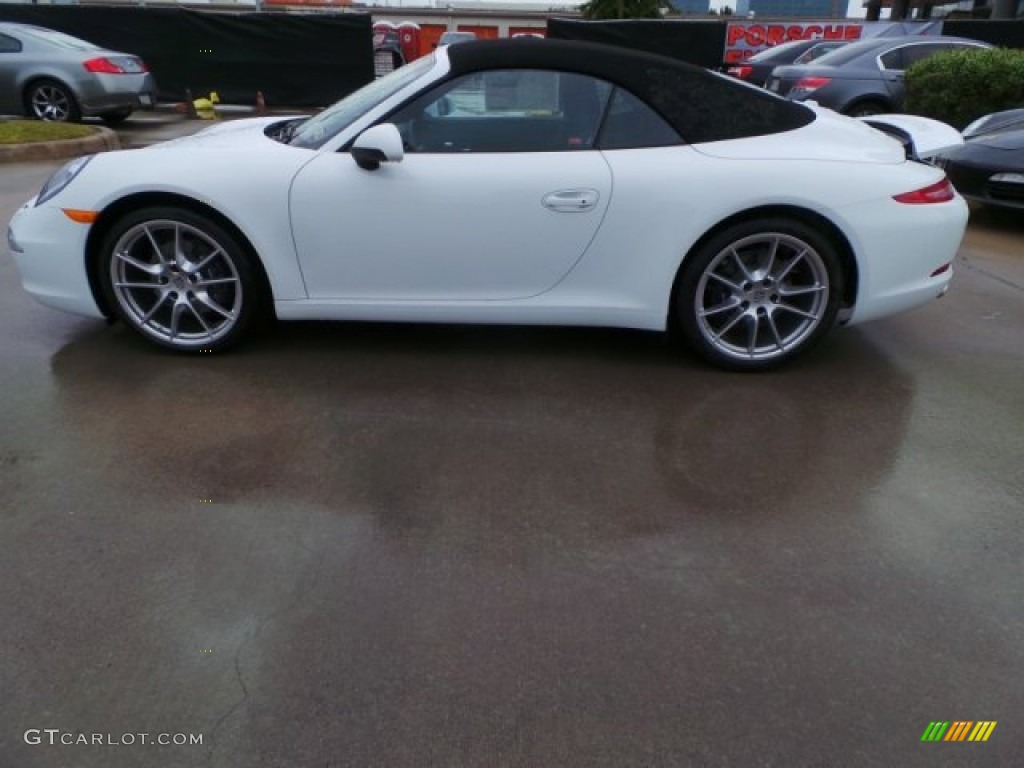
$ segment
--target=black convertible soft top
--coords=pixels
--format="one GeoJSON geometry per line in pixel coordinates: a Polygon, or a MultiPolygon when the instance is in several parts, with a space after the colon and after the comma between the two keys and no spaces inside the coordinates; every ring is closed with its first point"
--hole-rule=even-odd
{"type": "Polygon", "coordinates": [[[645,101],[673,126],[687,143],[696,143],[744,138],[793,130],[813,122],[815,115],[810,108],[734,80],[673,59],[623,48],[585,42],[527,38],[462,42],[447,48],[453,77],[489,69],[550,69],[573,72],[599,78],[624,88],[645,101]]]}

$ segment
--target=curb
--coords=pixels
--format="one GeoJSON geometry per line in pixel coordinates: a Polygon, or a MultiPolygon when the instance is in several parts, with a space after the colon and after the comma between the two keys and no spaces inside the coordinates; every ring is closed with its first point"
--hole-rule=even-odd
{"type": "Polygon", "coordinates": [[[41,142],[36,142],[14,145],[0,145],[0,164],[6,163],[64,159],[106,151],[122,149],[120,139],[113,130],[103,127],[94,127],[95,134],[86,138],[41,142]]]}

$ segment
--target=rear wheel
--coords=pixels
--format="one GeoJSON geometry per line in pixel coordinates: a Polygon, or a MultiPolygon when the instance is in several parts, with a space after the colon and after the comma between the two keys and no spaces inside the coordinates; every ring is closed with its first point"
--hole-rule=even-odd
{"type": "Polygon", "coordinates": [[[26,110],[29,116],[45,121],[64,122],[72,122],[80,120],[81,114],[78,104],[71,90],[62,83],[55,80],[46,79],[33,82],[28,88],[25,94],[25,100],[26,110]]]}
{"type": "Polygon", "coordinates": [[[147,339],[161,346],[180,351],[216,351],[226,348],[240,339],[264,303],[262,284],[249,254],[236,238],[217,223],[204,216],[179,208],[148,208],[131,213],[117,222],[105,238],[99,252],[99,275],[106,299],[124,322],[147,339]]]}
{"type": "Polygon", "coordinates": [[[891,111],[884,103],[874,100],[868,100],[855,103],[843,111],[845,115],[852,117],[864,117],[887,113],[891,111]]]}
{"type": "Polygon", "coordinates": [[[834,324],[842,293],[842,270],[837,250],[830,240],[802,221],[768,218],[738,223],[715,235],[685,259],[676,294],[676,316],[684,336],[698,353],[717,366],[737,370],[763,370],[789,361],[812,347],[834,324]]]}

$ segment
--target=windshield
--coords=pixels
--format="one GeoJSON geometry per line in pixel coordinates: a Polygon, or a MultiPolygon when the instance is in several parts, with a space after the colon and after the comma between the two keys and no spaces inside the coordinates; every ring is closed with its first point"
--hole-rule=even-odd
{"type": "Polygon", "coordinates": [[[57,31],[36,27],[23,27],[20,31],[28,36],[65,49],[86,51],[91,50],[102,50],[99,46],[57,31]]]}
{"type": "Polygon", "coordinates": [[[430,70],[435,65],[435,56],[431,54],[400,68],[352,93],[322,112],[299,125],[289,143],[293,146],[314,149],[318,149],[347,126],[430,70]]]}

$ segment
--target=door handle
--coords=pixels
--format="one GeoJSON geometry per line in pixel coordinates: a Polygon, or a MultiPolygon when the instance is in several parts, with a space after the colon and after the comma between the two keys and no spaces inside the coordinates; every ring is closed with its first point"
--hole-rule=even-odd
{"type": "Polygon", "coordinates": [[[600,196],[598,191],[593,189],[571,189],[552,192],[542,197],[542,203],[544,207],[557,212],[582,212],[592,209],[596,206],[600,196]]]}

